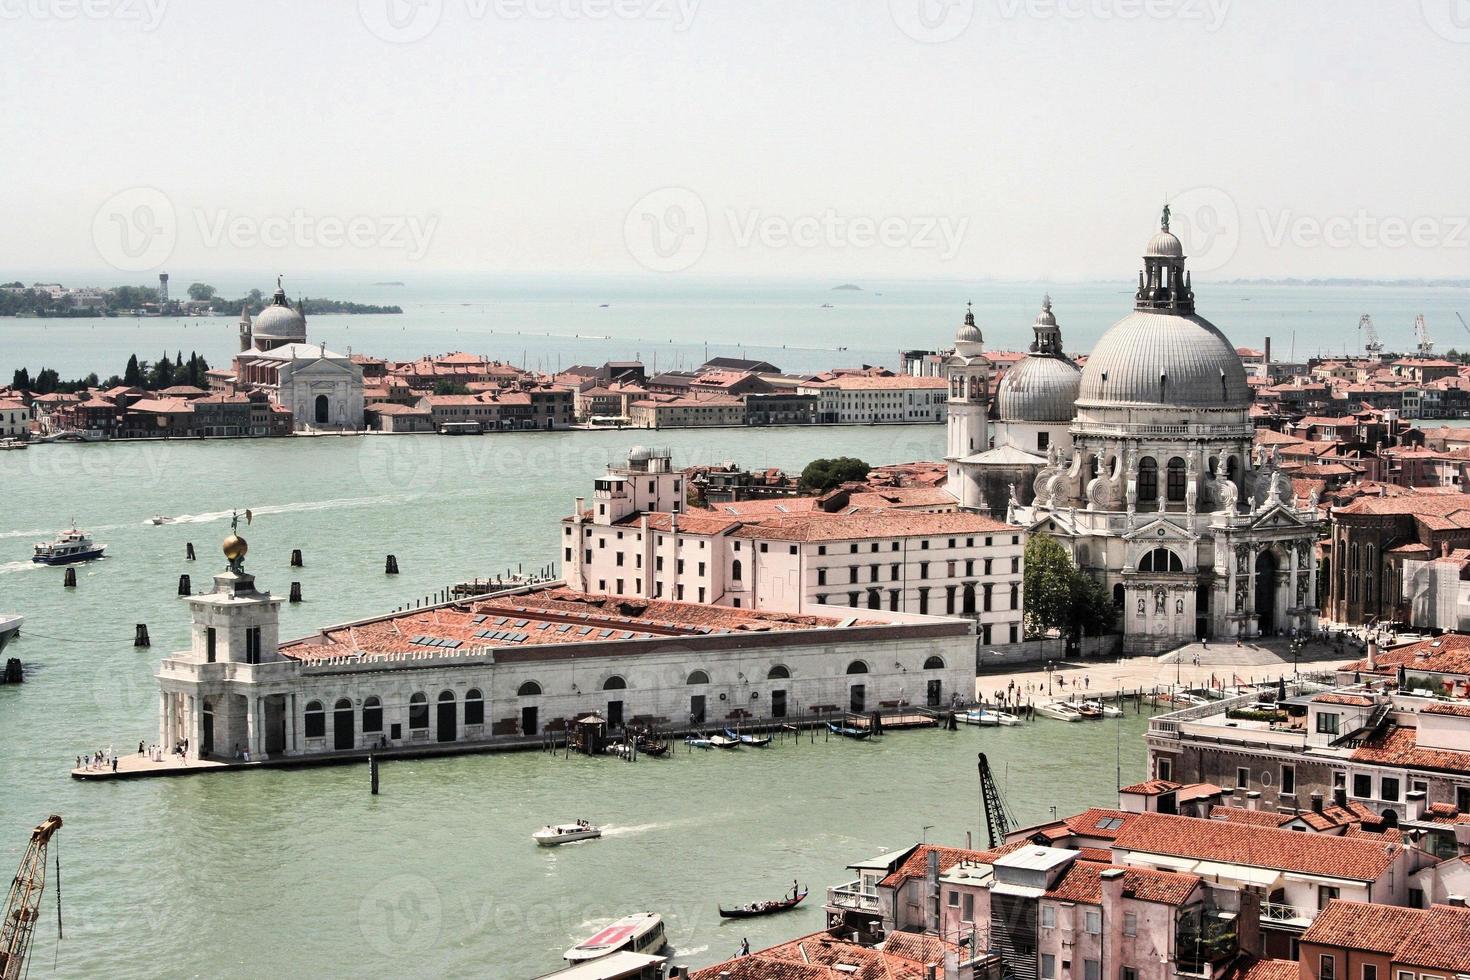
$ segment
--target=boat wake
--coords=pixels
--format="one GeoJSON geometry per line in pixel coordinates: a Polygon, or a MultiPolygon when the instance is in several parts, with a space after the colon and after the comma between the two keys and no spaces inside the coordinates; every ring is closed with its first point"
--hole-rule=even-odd
{"type": "MultiPolygon", "coordinates": [[[[250,508],[253,516],[299,513],[359,507],[370,507],[401,500],[396,495],[380,495],[382,496],[311,501],[274,505],[266,504],[250,508]]],[[[228,510],[175,516],[169,524],[204,524],[231,519],[235,511],[228,510]]]]}
{"type": "Polygon", "coordinates": [[[16,573],[41,568],[50,567],[43,564],[26,560],[0,563],[0,574],[16,573]]]}
{"type": "Polygon", "coordinates": [[[650,823],[623,827],[619,826],[603,827],[603,837],[618,836],[624,836],[647,832],[652,830],[666,828],[673,825],[670,823],[650,823]]]}

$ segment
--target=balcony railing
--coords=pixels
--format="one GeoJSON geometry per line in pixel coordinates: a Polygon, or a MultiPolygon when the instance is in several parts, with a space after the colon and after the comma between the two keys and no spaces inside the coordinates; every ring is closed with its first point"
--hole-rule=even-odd
{"type": "Polygon", "coordinates": [[[877,912],[879,908],[877,892],[864,890],[860,879],[843,885],[829,887],[827,900],[828,904],[836,907],[861,911],[877,912]]]}
{"type": "Polygon", "coordinates": [[[1266,921],[1301,925],[1310,923],[1312,917],[1307,915],[1301,910],[1290,904],[1265,902],[1260,905],[1261,918],[1266,921]]]}

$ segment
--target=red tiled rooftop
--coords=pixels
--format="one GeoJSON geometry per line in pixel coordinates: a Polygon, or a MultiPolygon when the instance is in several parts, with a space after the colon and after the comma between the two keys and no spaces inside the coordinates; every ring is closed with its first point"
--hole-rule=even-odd
{"type": "Polygon", "coordinates": [[[959,512],[937,513],[894,510],[881,512],[822,516],[815,515],[765,518],[741,528],[736,534],[742,537],[804,542],[953,534],[983,535],[988,534],[1018,535],[1021,529],[980,515],[959,512]]]}
{"type": "Polygon", "coordinates": [[[1213,805],[1209,812],[1209,819],[1255,826],[1280,827],[1294,820],[1293,815],[1264,810],[1253,810],[1243,807],[1224,805],[1213,805]]]}
{"type": "MultiPolygon", "coordinates": [[[[1138,900],[1176,906],[1185,904],[1201,880],[1198,875],[1136,868],[1123,868],[1122,885],[1124,896],[1138,900]]],[[[1100,863],[1079,859],[1069,866],[1045,895],[1050,899],[1098,905],[1103,903],[1102,873],[1116,866],[1109,863],[1100,863]]]]}
{"type": "Polygon", "coordinates": [[[1417,729],[1392,725],[1386,732],[1369,740],[1353,752],[1352,759],[1358,761],[1433,770],[1464,776],[1470,775],[1470,753],[1443,749],[1422,748],[1417,746],[1417,729]]]}
{"type": "Polygon", "coordinates": [[[1122,793],[1153,796],[1182,788],[1183,784],[1161,779],[1149,780],[1126,787],[1119,791],[1122,793]]]}

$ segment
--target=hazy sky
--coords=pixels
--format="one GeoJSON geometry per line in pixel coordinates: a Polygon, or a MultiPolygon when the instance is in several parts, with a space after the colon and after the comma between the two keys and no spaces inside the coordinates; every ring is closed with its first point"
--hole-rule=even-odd
{"type": "Polygon", "coordinates": [[[1166,194],[1201,277],[1470,276],[1469,0],[551,0],[0,0],[0,94],[6,136],[0,198],[0,276],[28,278],[53,269],[94,269],[99,281],[142,281],[163,266],[182,280],[207,269],[442,271],[862,277],[1130,278],[1166,194]]]}

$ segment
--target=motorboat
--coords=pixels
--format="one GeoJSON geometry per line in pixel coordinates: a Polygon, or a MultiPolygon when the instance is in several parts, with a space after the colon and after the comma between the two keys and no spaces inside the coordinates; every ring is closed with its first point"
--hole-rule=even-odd
{"type": "Polygon", "coordinates": [[[761,737],[750,735],[741,734],[731,729],[726,729],[725,732],[726,737],[736,739],[743,745],[754,747],[764,747],[769,745],[772,740],[770,736],[761,737]]]}
{"type": "Polygon", "coordinates": [[[1099,712],[1101,717],[1121,717],[1123,713],[1120,707],[1100,700],[1093,699],[1081,702],[1078,709],[1085,712],[1089,710],[1099,712]]]}
{"type": "Polygon", "coordinates": [[[156,526],[159,525],[171,524],[175,522],[177,518],[163,515],[156,515],[150,519],[150,523],[156,526]]]}
{"type": "Polygon", "coordinates": [[[657,913],[645,912],[626,916],[601,929],[591,937],[568,950],[564,954],[564,959],[571,962],[581,962],[597,959],[622,951],[649,954],[659,953],[667,944],[662,917],[657,913]]]}
{"type": "Polygon", "coordinates": [[[540,846],[556,846],[577,841],[600,838],[602,834],[601,828],[582,819],[569,824],[547,825],[533,834],[532,839],[540,846]]]}
{"type": "Polygon", "coordinates": [[[809,890],[803,890],[798,893],[794,891],[780,900],[772,900],[752,903],[728,909],[719,906],[718,911],[721,918],[752,918],[789,910],[796,907],[807,897],[809,890]]]}
{"type": "Polygon", "coordinates": [[[74,526],[69,530],[62,532],[54,541],[46,543],[37,543],[34,547],[33,562],[51,565],[61,565],[88,561],[102,557],[106,546],[95,544],[87,534],[74,526]]]}
{"type": "Polygon", "coordinates": [[[734,738],[724,735],[717,734],[709,736],[709,741],[712,746],[716,748],[727,749],[738,749],[743,744],[739,738],[734,738]]]}
{"type": "Polygon", "coordinates": [[[1100,719],[1104,717],[1104,712],[1099,704],[1092,701],[1084,701],[1070,704],[1084,719],[1100,719]]]}
{"type": "Polygon", "coordinates": [[[24,620],[24,616],[12,614],[0,614],[0,652],[4,649],[7,644],[18,635],[24,620]]]}
{"type": "Polygon", "coordinates": [[[697,748],[705,750],[710,750],[715,747],[713,741],[709,738],[704,738],[692,736],[687,736],[684,740],[686,744],[692,748],[697,748]]]}
{"type": "Polygon", "coordinates": [[[1020,724],[1020,719],[1017,715],[996,709],[986,708],[980,708],[967,711],[961,715],[961,719],[967,724],[981,726],[1014,726],[1020,724]]]}
{"type": "Polygon", "coordinates": [[[1036,706],[1035,710],[1036,714],[1059,721],[1076,722],[1082,721],[1084,716],[1075,706],[1063,701],[1044,703],[1036,706]]]}

